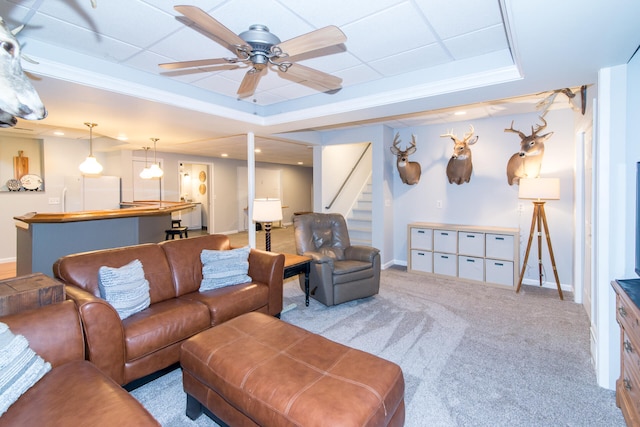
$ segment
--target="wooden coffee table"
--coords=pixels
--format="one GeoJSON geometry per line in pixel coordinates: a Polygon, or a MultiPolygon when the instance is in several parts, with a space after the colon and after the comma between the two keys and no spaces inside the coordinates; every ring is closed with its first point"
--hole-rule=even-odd
{"type": "Polygon", "coordinates": [[[303,274],[305,275],[305,305],[309,307],[309,282],[310,264],[312,259],[311,257],[292,254],[284,253],[285,257],[284,268],[284,279],[303,274]]]}

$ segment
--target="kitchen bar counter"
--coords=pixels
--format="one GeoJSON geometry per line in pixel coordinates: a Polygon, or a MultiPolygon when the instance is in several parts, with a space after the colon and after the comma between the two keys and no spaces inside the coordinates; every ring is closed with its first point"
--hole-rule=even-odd
{"type": "Polygon", "coordinates": [[[157,201],[136,201],[121,203],[122,209],[57,213],[31,213],[14,217],[17,237],[17,255],[16,264],[17,276],[41,272],[49,276],[53,276],[52,267],[54,262],[62,256],[75,253],[147,243],[156,243],[165,239],[165,230],[171,227],[171,212],[193,208],[193,203],[157,201]]]}
{"type": "Polygon", "coordinates": [[[20,216],[14,217],[14,220],[23,222],[28,224],[35,223],[57,223],[85,221],[119,218],[149,216],[165,215],[180,210],[194,208],[194,203],[159,201],[135,201],[133,202],[121,202],[121,209],[72,212],[54,213],[41,213],[33,212],[20,216]]]}

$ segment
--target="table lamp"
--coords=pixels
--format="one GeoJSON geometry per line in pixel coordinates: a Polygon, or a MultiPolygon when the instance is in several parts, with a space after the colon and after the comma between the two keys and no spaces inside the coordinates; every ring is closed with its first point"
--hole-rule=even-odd
{"type": "Polygon", "coordinates": [[[271,251],[271,227],[273,222],[282,220],[282,208],[280,199],[267,199],[254,199],[253,206],[253,221],[257,223],[261,223],[264,225],[265,233],[265,245],[266,251],[271,251]]]}
{"type": "Polygon", "coordinates": [[[529,237],[522,268],[516,292],[520,290],[524,276],[534,234],[534,230],[537,230],[538,260],[538,266],[540,286],[542,286],[543,271],[542,264],[542,234],[541,227],[543,226],[558,292],[562,301],[563,296],[557,271],[545,211],[545,206],[546,200],[560,200],[560,184],[558,178],[521,178],[519,182],[519,199],[533,199],[534,208],[529,237]]]}

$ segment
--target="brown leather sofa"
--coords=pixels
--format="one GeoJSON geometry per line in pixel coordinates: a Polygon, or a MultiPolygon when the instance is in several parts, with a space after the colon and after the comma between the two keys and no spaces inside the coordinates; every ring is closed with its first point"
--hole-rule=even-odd
{"type": "Polygon", "coordinates": [[[202,266],[200,255],[203,249],[218,250],[232,249],[226,235],[208,235],[197,237],[95,251],[65,256],[56,261],[53,267],[54,276],[66,284],[67,297],[75,301],[83,324],[89,360],[118,383],[124,385],[179,362],[180,347],[183,341],[200,332],[245,313],[256,311],[278,316],[282,308],[284,255],[252,249],[249,255],[249,275],[253,282],[200,292],[199,288],[202,277],[202,266]],[[101,266],[120,267],[136,259],[140,260],[150,287],[150,306],[140,312],[121,320],[114,308],[99,296],[98,271],[101,266]]]}
{"type": "Polygon", "coordinates": [[[52,369],[20,397],[0,418],[0,426],[117,426],[121,427],[134,426],[161,426],[134,397],[85,359],[85,345],[81,322],[74,301],[68,301],[44,306],[40,308],[2,317],[0,321],[7,324],[13,333],[25,336],[31,349],[51,364],[52,369]]]}

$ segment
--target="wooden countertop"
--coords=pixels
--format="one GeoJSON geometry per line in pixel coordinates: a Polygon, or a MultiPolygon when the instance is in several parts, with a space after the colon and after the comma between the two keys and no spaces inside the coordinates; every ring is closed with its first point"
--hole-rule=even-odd
{"type": "Polygon", "coordinates": [[[60,223],[119,218],[162,215],[176,211],[195,207],[194,203],[164,201],[134,201],[132,202],[121,202],[121,209],[70,212],[56,213],[45,213],[31,212],[21,216],[15,216],[14,220],[20,221],[26,223],[60,223]]]}

